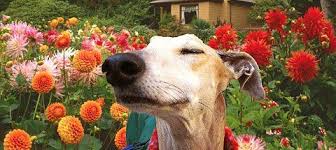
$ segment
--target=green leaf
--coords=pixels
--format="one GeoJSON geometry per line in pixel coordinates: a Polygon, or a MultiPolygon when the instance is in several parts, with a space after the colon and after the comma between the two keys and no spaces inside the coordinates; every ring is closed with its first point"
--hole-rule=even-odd
{"type": "Polygon", "coordinates": [[[85,134],[80,144],[79,145],[79,150],[100,150],[102,147],[102,142],[98,139],[95,137],[85,134]]]}
{"type": "Polygon", "coordinates": [[[41,133],[41,132],[46,130],[47,124],[42,121],[38,120],[25,120],[21,125],[21,127],[32,135],[36,135],[41,133]]]}
{"type": "Polygon", "coordinates": [[[56,139],[50,139],[48,143],[48,145],[52,148],[56,150],[61,150],[62,148],[62,143],[59,139],[55,140],[56,139]]]}

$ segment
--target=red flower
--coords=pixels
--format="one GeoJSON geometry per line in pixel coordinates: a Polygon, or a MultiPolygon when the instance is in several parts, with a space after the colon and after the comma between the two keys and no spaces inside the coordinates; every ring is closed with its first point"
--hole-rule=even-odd
{"type": "Polygon", "coordinates": [[[269,42],[269,33],[266,31],[260,30],[256,30],[258,31],[252,31],[247,34],[244,41],[247,42],[249,42],[255,40],[255,41],[259,40],[263,40],[267,42],[269,42]]]}
{"type": "Polygon", "coordinates": [[[302,34],[304,32],[304,28],[305,28],[303,23],[303,19],[304,18],[300,17],[296,20],[292,21],[291,26],[291,31],[293,32],[302,34]]]}
{"type": "Polygon", "coordinates": [[[258,41],[252,41],[248,42],[244,45],[243,50],[244,51],[252,56],[255,60],[259,66],[264,67],[270,64],[270,59],[272,55],[272,52],[270,47],[265,41],[261,40],[256,40],[258,41]]]}
{"type": "Polygon", "coordinates": [[[225,132],[224,145],[224,149],[227,150],[238,150],[239,146],[237,141],[233,134],[232,130],[228,127],[225,127],[225,132]]]}
{"type": "Polygon", "coordinates": [[[49,44],[50,44],[54,43],[57,37],[58,37],[58,33],[57,30],[49,30],[49,31],[45,33],[44,37],[47,41],[49,44]]]}
{"type": "Polygon", "coordinates": [[[284,147],[289,147],[290,146],[290,142],[288,138],[286,137],[282,138],[281,139],[280,144],[284,147]]]}
{"type": "Polygon", "coordinates": [[[284,35],[285,34],[283,28],[283,27],[286,23],[287,19],[286,13],[283,11],[279,9],[273,9],[275,10],[271,10],[267,12],[266,12],[265,16],[265,20],[270,30],[276,30],[282,35],[284,35]]]}
{"type": "Polygon", "coordinates": [[[321,32],[324,27],[323,19],[324,21],[324,15],[319,8],[315,7],[312,7],[308,9],[303,18],[303,22],[305,27],[304,38],[304,42],[307,42],[305,41],[313,39],[318,36],[319,36],[321,32]]]}
{"type": "Polygon", "coordinates": [[[213,37],[208,41],[208,45],[212,48],[217,50],[218,48],[219,50],[219,44],[216,38],[213,37]]]}
{"type": "Polygon", "coordinates": [[[292,57],[287,60],[286,67],[288,74],[292,79],[293,80],[299,83],[304,83],[311,80],[317,76],[319,68],[318,67],[318,62],[315,56],[314,55],[309,53],[302,50],[302,51],[293,52],[292,55],[292,57]]]}
{"type": "Polygon", "coordinates": [[[226,50],[231,49],[236,45],[237,39],[238,38],[237,33],[232,27],[231,25],[227,24],[220,26],[216,28],[215,35],[216,36],[221,48],[226,50]]]}

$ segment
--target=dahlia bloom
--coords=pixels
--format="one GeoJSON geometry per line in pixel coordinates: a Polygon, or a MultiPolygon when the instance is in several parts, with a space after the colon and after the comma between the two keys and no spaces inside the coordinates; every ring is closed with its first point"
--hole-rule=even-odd
{"type": "Polygon", "coordinates": [[[32,85],[32,89],[38,93],[49,93],[54,87],[55,81],[51,73],[47,71],[40,71],[36,73],[32,80],[31,87],[32,85]]]}
{"type": "Polygon", "coordinates": [[[244,41],[246,43],[252,41],[257,41],[262,40],[266,42],[269,42],[269,33],[266,31],[262,30],[258,30],[256,31],[252,31],[247,34],[244,41]]]}
{"type": "Polygon", "coordinates": [[[117,133],[116,133],[114,141],[115,141],[115,144],[118,149],[118,150],[122,150],[123,149],[127,146],[126,139],[126,127],[121,128],[117,133]]]}
{"type": "Polygon", "coordinates": [[[239,150],[264,150],[266,146],[265,142],[261,139],[253,135],[241,135],[237,137],[237,141],[239,146],[239,150]]]}
{"type": "Polygon", "coordinates": [[[25,80],[26,82],[30,83],[32,79],[35,74],[35,71],[37,67],[37,63],[34,61],[25,61],[19,64],[14,64],[8,71],[8,72],[10,75],[10,84],[14,87],[18,86],[17,80],[16,80],[18,76],[22,76],[25,80]]]}
{"type": "Polygon", "coordinates": [[[16,58],[23,57],[25,51],[26,53],[27,51],[27,49],[25,48],[28,44],[28,40],[26,36],[19,34],[14,34],[7,42],[6,52],[5,53],[12,58],[16,58]]]}
{"type": "Polygon", "coordinates": [[[287,58],[286,67],[288,74],[291,78],[293,80],[296,82],[300,83],[304,83],[309,81],[313,79],[317,76],[319,68],[318,65],[318,61],[314,55],[309,53],[302,50],[301,51],[297,51],[292,53],[292,55],[288,60],[287,58]]]}
{"type": "Polygon", "coordinates": [[[285,147],[289,147],[290,146],[290,142],[288,138],[286,137],[282,137],[284,138],[281,138],[280,142],[281,146],[285,147]]]}
{"type": "Polygon", "coordinates": [[[99,103],[95,101],[90,100],[81,105],[80,110],[80,115],[81,117],[85,122],[92,123],[100,119],[100,118],[102,114],[102,109],[99,103]]]}
{"type": "Polygon", "coordinates": [[[54,64],[56,64],[57,69],[63,69],[67,70],[71,68],[71,62],[70,57],[71,57],[75,54],[75,50],[74,49],[70,47],[71,48],[68,48],[62,51],[58,51],[51,59],[53,60],[54,64]]]}
{"type": "Polygon", "coordinates": [[[91,71],[89,72],[81,72],[77,70],[73,70],[72,73],[76,73],[71,75],[75,75],[73,77],[74,79],[77,75],[77,79],[74,80],[79,80],[83,82],[84,84],[89,85],[93,84],[98,80],[96,79],[100,76],[103,76],[104,75],[102,71],[101,65],[100,65],[96,67],[91,71]]]}
{"type": "Polygon", "coordinates": [[[98,102],[102,108],[105,104],[105,99],[103,97],[99,97],[101,98],[96,99],[96,102],[98,102]]]}
{"type": "Polygon", "coordinates": [[[97,59],[94,53],[94,52],[86,50],[79,50],[75,55],[73,59],[73,67],[78,70],[78,71],[87,73],[92,71],[97,65],[97,59]]]}
{"type": "Polygon", "coordinates": [[[63,49],[69,47],[71,43],[71,39],[70,34],[68,31],[65,31],[63,32],[59,35],[58,36],[56,39],[55,44],[56,48],[61,49],[63,49]]]}
{"type": "Polygon", "coordinates": [[[49,58],[47,57],[43,60],[43,64],[37,67],[37,71],[46,71],[51,73],[54,78],[61,76],[61,72],[58,68],[57,70],[57,66],[52,59],[53,58],[49,58]]]}
{"type": "Polygon", "coordinates": [[[275,10],[271,10],[265,13],[265,20],[270,30],[276,30],[282,35],[286,34],[285,33],[283,29],[283,26],[286,24],[287,20],[287,16],[285,12],[279,9],[273,9],[275,10]]]}
{"type": "Polygon", "coordinates": [[[66,24],[68,27],[75,26],[79,23],[77,22],[79,22],[77,18],[73,17],[71,18],[69,18],[66,22],[66,24]]]}
{"type": "Polygon", "coordinates": [[[122,121],[123,120],[125,115],[127,116],[128,110],[129,109],[117,103],[113,103],[111,107],[110,108],[110,113],[112,117],[113,118],[119,121],[122,121]]]}
{"type": "Polygon", "coordinates": [[[212,48],[217,50],[218,48],[219,50],[219,43],[217,39],[215,38],[217,37],[213,37],[209,39],[211,40],[208,41],[208,45],[212,48]]]}
{"type": "Polygon", "coordinates": [[[291,24],[291,31],[295,33],[299,33],[302,34],[304,32],[305,28],[303,21],[303,19],[304,18],[300,17],[296,20],[293,20],[291,24]]]}
{"type": "Polygon", "coordinates": [[[23,130],[19,129],[15,129],[6,134],[3,145],[4,146],[4,150],[30,150],[32,146],[32,142],[30,138],[30,135],[23,130]]]}
{"type": "Polygon", "coordinates": [[[53,29],[57,28],[57,27],[59,23],[60,22],[56,19],[52,19],[49,23],[49,26],[53,29]]]}
{"type": "Polygon", "coordinates": [[[227,24],[224,25],[216,28],[215,35],[218,41],[216,41],[220,44],[219,47],[220,49],[229,50],[229,49],[233,49],[236,44],[238,37],[237,32],[233,29],[231,25],[227,24]]]}
{"type": "Polygon", "coordinates": [[[57,131],[62,141],[67,144],[76,144],[80,143],[80,142],[84,136],[84,129],[79,119],[75,117],[71,116],[65,116],[67,117],[63,117],[59,122],[57,129],[57,131]]]}
{"type": "Polygon", "coordinates": [[[50,30],[44,34],[44,36],[47,40],[48,43],[51,44],[55,42],[57,37],[58,37],[59,33],[58,34],[57,30],[50,30]]]}
{"type": "Polygon", "coordinates": [[[81,48],[84,50],[93,50],[94,48],[94,46],[95,42],[93,40],[89,39],[84,39],[81,44],[81,48]]]}
{"type": "Polygon", "coordinates": [[[319,8],[315,7],[310,7],[304,15],[303,18],[303,23],[305,28],[304,37],[304,41],[310,40],[315,38],[319,36],[323,28],[323,20],[325,20],[325,17],[323,13],[319,8]]]}
{"type": "Polygon", "coordinates": [[[66,109],[64,105],[60,103],[53,103],[48,106],[47,107],[44,113],[47,119],[47,120],[52,122],[56,121],[60,119],[66,115],[66,109]]]}
{"type": "Polygon", "coordinates": [[[244,51],[252,56],[255,60],[259,66],[264,67],[270,64],[270,58],[272,57],[272,53],[271,48],[265,41],[261,40],[256,40],[258,41],[253,40],[252,41],[245,43],[245,45],[243,47],[243,51],[244,51]]]}
{"type": "Polygon", "coordinates": [[[133,37],[131,41],[132,44],[131,44],[134,49],[136,50],[140,50],[146,47],[147,45],[145,41],[145,40],[144,36],[135,36],[137,37],[133,37]]]}
{"type": "Polygon", "coordinates": [[[232,130],[229,127],[225,126],[225,132],[224,145],[225,143],[224,148],[226,150],[238,150],[239,146],[237,141],[233,134],[232,130]]]}

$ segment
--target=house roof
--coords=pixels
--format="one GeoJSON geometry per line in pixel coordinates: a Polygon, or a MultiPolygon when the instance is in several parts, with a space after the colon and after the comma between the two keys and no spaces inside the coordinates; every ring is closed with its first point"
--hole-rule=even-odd
{"type": "MultiPolygon", "coordinates": [[[[150,3],[152,4],[156,4],[167,3],[171,3],[186,2],[194,2],[209,1],[218,2],[222,2],[225,0],[154,0],[150,3]]],[[[229,0],[232,1],[237,1],[242,2],[255,3],[255,0],[229,0]]]]}

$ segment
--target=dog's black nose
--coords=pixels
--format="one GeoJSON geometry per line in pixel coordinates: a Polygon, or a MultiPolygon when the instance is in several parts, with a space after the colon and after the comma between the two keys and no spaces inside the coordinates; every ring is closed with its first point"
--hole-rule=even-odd
{"type": "Polygon", "coordinates": [[[145,63],[142,58],[141,59],[138,55],[131,53],[124,53],[120,54],[116,54],[106,59],[102,66],[102,71],[106,73],[106,77],[108,82],[113,86],[125,86],[131,84],[143,74],[145,70],[145,63]]]}

